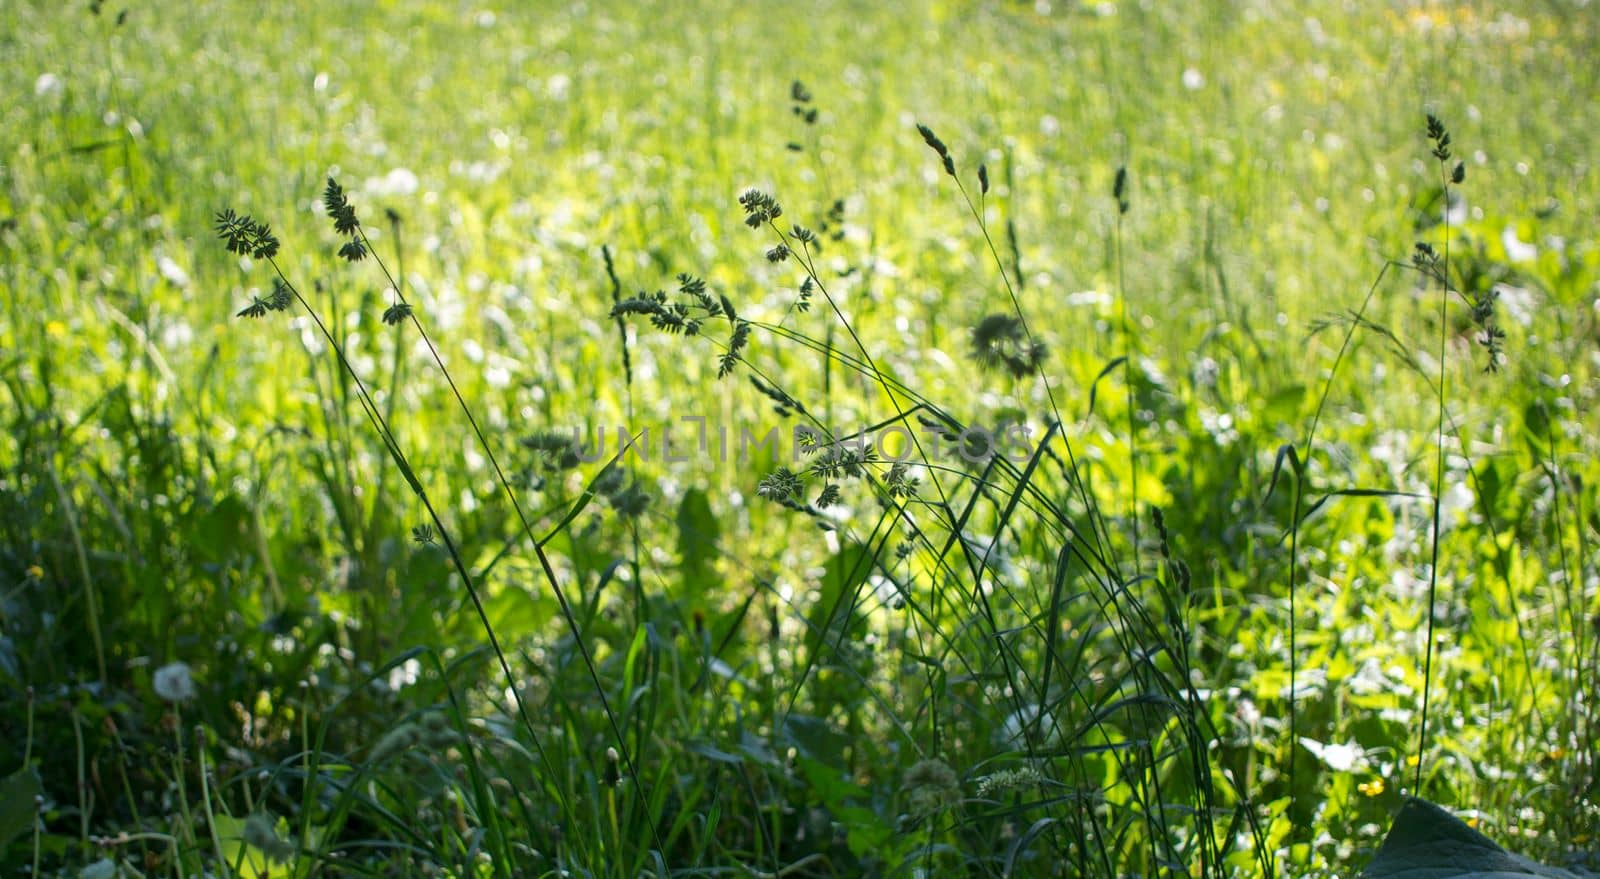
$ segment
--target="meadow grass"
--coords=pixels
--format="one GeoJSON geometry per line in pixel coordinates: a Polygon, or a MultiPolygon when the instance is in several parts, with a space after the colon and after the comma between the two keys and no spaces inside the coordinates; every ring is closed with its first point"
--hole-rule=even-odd
{"type": "Polygon", "coordinates": [[[1353,875],[1406,794],[1445,803],[1512,847],[1554,861],[1594,846],[1596,761],[1592,703],[1600,628],[1594,548],[1596,283],[1593,16],[1582,3],[1299,5],[925,3],[909,9],[825,2],[811,6],[329,4],[205,5],[178,15],[138,6],[7,4],[0,204],[4,496],[0,858],[52,875],[1353,875]],[[961,455],[956,447],[1016,422],[1011,456],[961,455]]]}

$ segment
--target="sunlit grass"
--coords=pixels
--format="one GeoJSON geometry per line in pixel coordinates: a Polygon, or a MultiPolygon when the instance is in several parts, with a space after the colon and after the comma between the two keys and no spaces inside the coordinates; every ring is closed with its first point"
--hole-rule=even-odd
{"type": "Polygon", "coordinates": [[[8,785],[39,773],[41,801],[2,856],[69,875],[118,859],[151,875],[327,871],[522,875],[740,869],[755,875],[865,875],[874,870],[1146,872],[1181,854],[1192,871],[1347,875],[1362,865],[1402,795],[1422,792],[1514,846],[1553,858],[1595,835],[1595,644],[1593,399],[1596,283],[1593,14],[1579,4],[1225,5],[821,2],[801,9],[770,4],[396,4],[66,8],[23,2],[0,7],[0,346],[7,409],[0,548],[8,785]],[[1034,465],[815,471],[812,458],[660,453],[663,435],[692,447],[689,416],[759,437],[805,420],[850,431],[902,416],[919,432],[1019,419],[1051,448],[1034,465]],[[235,318],[275,289],[263,260],[227,253],[211,232],[224,207],[272,224],[282,268],[348,355],[344,371],[303,310],[235,318]],[[1402,267],[1419,241],[1448,250],[1452,283],[1469,299],[1495,289],[1506,362],[1486,376],[1471,315],[1402,267]],[[345,184],[404,299],[369,265],[346,266],[319,197],[330,174],[345,184]],[[602,476],[604,459],[563,467],[551,436],[648,432],[653,454],[602,476]],[[449,530],[533,720],[525,725],[438,539],[449,530]],[[358,374],[441,514],[431,521],[355,400],[358,374]],[[1447,121],[1466,176],[1448,207],[1422,134],[1425,112],[1447,121]],[[493,453],[480,447],[416,334],[384,316],[402,300],[415,308],[493,453]],[[652,330],[647,308],[611,310],[661,289],[705,319],[695,339],[652,330]],[[1432,681],[1423,678],[1435,489],[1440,497],[1432,681]],[[755,187],[785,211],[752,232],[737,198],[755,187]],[[168,700],[160,674],[180,660],[194,671],[194,696],[168,700]],[[1290,730],[1289,565],[1295,567],[1295,727],[1290,730]],[[1297,546],[1284,446],[1303,456],[1297,546]],[[1185,809],[1213,795],[1214,838],[1201,842],[1185,809]],[[496,483],[494,456],[528,515],[528,537],[496,483]],[[1415,754],[1423,688],[1430,687],[1428,750],[1415,754]],[[710,308],[679,289],[703,279],[710,308]],[[797,485],[762,482],[785,465],[797,485]]]}

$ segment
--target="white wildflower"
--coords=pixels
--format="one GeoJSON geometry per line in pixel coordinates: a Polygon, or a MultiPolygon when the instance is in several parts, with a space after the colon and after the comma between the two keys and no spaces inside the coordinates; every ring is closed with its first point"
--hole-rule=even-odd
{"type": "Polygon", "coordinates": [[[47,72],[38,76],[35,82],[34,87],[36,97],[44,99],[54,99],[63,93],[65,87],[62,79],[54,73],[47,72]]]}
{"type": "Polygon", "coordinates": [[[1330,769],[1336,772],[1352,772],[1366,767],[1366,752],[1357,743],[1334,743],[1324,744],[1302,736],[1299,741],[1302,745],[1330,769]]]}
{"type": "Polygon", "coordinates": [[[1040,746],[1054,746],[1059,742],[1060,732],[1053,715],[1046,713],[1041,717],[1040,707],[1035,704],[1027,704],[1020,709],[1007,715],[1003,723],[1001,733],[1002,744],[1007,747],[1022,748],[1026,746],[1031,736],[1035,736],[1034,743],[1040,746]]]}
{"type": "Polygon", "coordinates": [[[1495,285],[1494,290],[1498,295],[1497,300],[1505,314],[1524,327],[1531,326],[1537,304],[1534,294],[1529,288],[1500,283],[1495,285]]]}
{"type": "Polygon", "coordinates": [[[420,183],[416,174],[405,168],[395,168],[381,178],[370,178],[365,181],[364,190],[371,195],[380,196],[410,196],[418,190],[420,183]]]}
{"type": "Polygon", "coordinates": [[[1539,250],[1536,244],[1522,241],[1517,229],[1513,226],[1509,225],[1502,230],[1501,242],[1505,250],[1507,261],[1514,263],[1521,262],[1530,262],[1537,259],[1539,250]]]}
{"type": "Polygon", "coordinates": [[[1379,694],[1391,691],[1393,684],[1376,658],[1369,657],[1365,660],[1356,674],[1347,679],[1346,684],[1353,694],[1363,696],[1379,694]]]}
{"type": "Polygon", "coordinates": [[[166,255],[162,255],[157,258],[157,268],[162,277],[177,288],[183,288],[189,286],[190,278],[186,271],[176,262],[166,255]]]}

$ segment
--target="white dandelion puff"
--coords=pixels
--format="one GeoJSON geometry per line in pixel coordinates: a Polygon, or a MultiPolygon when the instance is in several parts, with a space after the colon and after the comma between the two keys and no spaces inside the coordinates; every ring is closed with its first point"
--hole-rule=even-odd
{"type": "Polygon", "coordinates": [[[153,687],[159,698],[172,703],[181,703],[195,698],[196,691],[190,667],[184,662],[174,662],[157,669],[153,678],[153,687]]]}

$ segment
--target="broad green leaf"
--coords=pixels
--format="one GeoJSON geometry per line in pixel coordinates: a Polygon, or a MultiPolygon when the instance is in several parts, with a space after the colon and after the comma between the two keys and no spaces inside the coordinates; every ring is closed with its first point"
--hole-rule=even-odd
{"type": "Polygon", "coordinates": [[[273,866],[265,854],[244,842],[244,820],[226,815],[217,815],[214,820],[223,855],[230,867],[236,870],[239,875],[248,879],[259,879],[271,874],[273,866]]]}
{"type": "Polygon", "coordinates": [[[712,563],[717,554],[717,545],[720,538],[720,526],[712,510],[706,493],[699,489],[689,489],[684,495],[677,510],[678,545],[683,581],[692,594],[702,594],[710,585],[712,563]]]}
{"type": "Polygon", "coordinates": [[[1400,811],[1377,854],[1362,875],[1367,879],[1552,879],[1579,879],[1576,873],[1545,866],[1508,852],[1440,807],[1420,799],[1410,797],[1400,811]]]}
{"type": "Polygon", "coordinates": [[[857,802],[867,798],[868,791],[853,782],[841,771],[829,764],[804,756],[796,758],[796,765],[829,814],[847,829],[847,842],[851,852],[859,857],[874,852],[881,856],[892,841],[894,831],[878,813],[857,802]]]}
{"type": "Polygon", "coordinates": [[[197,560],[212,564],[221,564],[233,557],[240,547],[246,545],[252,515],[248,506],[238,497],[230,494],[224,496],[213,505],[190,514],[187,521],[188,539],[184,545],[197,560]]]}
{"type": "Polygon", "coordinates": [[[684,744],[685,750],[716,762],[735,764],[741,762],[740,756],[723,750],[707,741],[692,740],[684,744]]]}
{"type": "Polygon", "coordinates": [[[36,798],[43,793],[37,773],[30,767],[23,767],[13,772],[0,782],[0,852],[4,851],[11,841],[31,828],[36,816],[36,798]]]}
{"type": "Polygon", "coordinates": [[[851,739],[836,729],[824,719],[807,715],[791,714],[782,719],[779,735],[780,745],[796,747],[801,755],[826,760],[837,758],[851,739]]]}
{"type": "MultiPolygon", "coordinates": [[[[275,863],[266,854],[245,841],[245,819],[220,814],[215,816],[215,830],[224,856],[229,866],[235,869],[237,875],[246,879],[268,879],[307,876],[315,863],[314,858],[296,857],[286,864],[275,863]]],[[[280,817],[273,828],[281,840],[293,840],[293,831],[285,819],[280,817]]],[[[322,827],[311,827],[307,843],[313,849],[320,845],[324,832],[322,827]]]]}
{"type": "Polygon", "coordinates": [[[874,559],[869,549],[861,544],[851,544],[842,549],[827,561],[820,585],[820,599],[809,613],[810,624],[806,636],[806,643],[813,656],[827,657],[828,653],[819,654],[818,650],[829,651],[847,640],[851,632],[859,629],[864,622],[855,609],[859,590],[871,573],[874,559]]]}

